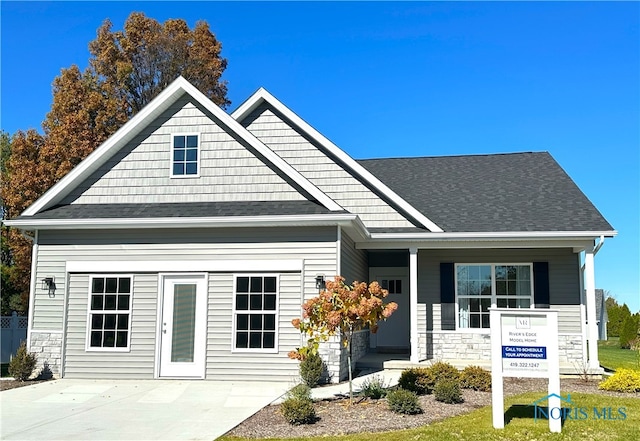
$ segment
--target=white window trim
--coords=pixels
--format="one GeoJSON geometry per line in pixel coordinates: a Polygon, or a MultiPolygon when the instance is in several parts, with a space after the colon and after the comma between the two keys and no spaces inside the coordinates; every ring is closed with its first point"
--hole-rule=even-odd
{"type": "MultiPolygon", "coordinates": [[[[86,330],[85,343],[85,352],[107,352],[111,353],[115,352],[126,353],[131,351],[132,318],[134,290],[134,278],[133,274],[89,274],[89,282],[87,300],[86,330]],[[129,308],[127,311],[129,317],[128,324],[127,346],[119,348],[117,347],[110,348],[100,347],[94,347],[90,346],[91,320],[91,300],[93,281],[94,278],[130,278],[130,294],[129,308]]],[[[123,310],[120,311],[119,314],[124,314],[123,310]]]]}
{"type": "MultiPolygon", "coordinates": [[[[491,266],[491,308],[496,308],[498,295],[497,296],[496,291],[495,266],[529,266],[530,270],[530,308],[527,309],[535,309],[534,296],[534,287],[533,262],[500,263],[474,262],[469,263],[456,263],[454,267],[455,310],[456,331],[462,333],[467,333],[490,334],[491,328],[464,328],[460,327],[459,318],[460,320],[459,297],[457,289],[458,285],[458,266],[491,266]]],[[[518,296],[518,298],[525,298],[525,296],[518,296]]],[[[475,297],[473,296],[463,296],[466,297],[475,297]]]]}
{"type": "Polygon", "coordinates": [[[200,132],[176,132],[170,134],[170,178],[181,179],[196,178],[200,177],[201,164],[202,160],[201,153],[202,151],[201,146],[202,140],[200,132]],[[174,136],[185,136],[185,143],[187,136],[197,136],[198,143],[197,148],[197,173],[193,174],[175,175],[173,170],[174,162],[174,136]]]}
{"type": "MultiPolygon", "coordinates": [[[[233,281],[232,306],[232,326],[231,353],[253,353],[276,354],[279,352],[279,315],[280,309],[280,274],[270,273],[241,273],[234,274],[233,281]],[[276,277],[276,298],[275,323],[274,348],[236,348],[237,328],[236,330],[237,320],[237,314],[251,313],[251,310],[236,310],[237,280],[240,277],[276,277]]],[[[266,314],[270,314],[273,312],[262,310],[252,312],[266,314]]]]}

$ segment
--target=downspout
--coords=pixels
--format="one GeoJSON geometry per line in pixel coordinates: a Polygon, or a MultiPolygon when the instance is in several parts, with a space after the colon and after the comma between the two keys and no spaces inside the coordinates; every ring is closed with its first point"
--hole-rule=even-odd
{"type": "Polygon", "coordinates": [[[605,236],[603,235],[601,235],[598,244],[594,247],[593,252],[594,257],[602,247],[604,244],[605,240],[605,236]]]}

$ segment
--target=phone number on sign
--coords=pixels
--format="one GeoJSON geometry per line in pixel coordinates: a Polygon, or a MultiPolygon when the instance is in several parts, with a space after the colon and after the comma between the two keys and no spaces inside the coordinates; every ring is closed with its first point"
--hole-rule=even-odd
{"type": "Polygon", "coordinates": [[[513,363],[509,363],[509,367],[514,368],[536,368],[540,367],[540,363],[530,362],[511,362],[513,363]]]}

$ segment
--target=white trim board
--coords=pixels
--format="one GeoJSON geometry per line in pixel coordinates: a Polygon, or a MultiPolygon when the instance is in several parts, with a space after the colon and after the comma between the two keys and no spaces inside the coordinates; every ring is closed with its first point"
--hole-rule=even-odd
{"type": "Polygon", "coordinates": [[[344,165],[354,174],[359,178],[379,191],[395,205],[430,231],[434,233],[444,232],[441,228],[402,198],[342,150],[263,88],[260,88],[230,115],[234,120],[241,121],[263,102],[267,102],[297,126],[334,156],[344,165]]]}
{"type": "MultiPolygon", "coordinates": [[[[3,222],[8,226],[25,229],[95,229],[102,228],[106,229],[129,228],[187,228],[210,227],[244,227],[248,226],[255,227],[278,226],[333,226],[341,223],[346,224],[357,221],[357,215],[346,213],[327,213],[327,214],[247,216],[197,217],[168,217],[146,218],[104,218],[82,219],[44,219],[24,217],[3,222]]],[[[360,221],[357,226],[364,230],[364,226],[360,221]]]]}
{"type": "Polygon", "coordinates": [[[288,176],[304,191],[328,209],[332,211],[340,211],[344,209],[340,206],[249,132],[233,118],[225,112],[185,79],[181,75],[130,120],[63,178],[23,212],[21,216],[31,216],[58,203],[78,185],[92,173],[98,169],[157,117],[184,94],[187,94],[213,114],[215,118],[244,141],[284,174],[288,176]]]}
{"type": "Polygon", "coordinates": [[[300,272],[303,267],[303,260],[292,259],[290,260],[187,260],[173,261],[169,260],[147,261],[125,261],[121,260],[105,261],[75,261],[71,260],[66,262],[66,271],[82,273],[87,272],[110,273],[163,272],[170,273],[181,272],[186,273],[203,272],[300,272]]]}

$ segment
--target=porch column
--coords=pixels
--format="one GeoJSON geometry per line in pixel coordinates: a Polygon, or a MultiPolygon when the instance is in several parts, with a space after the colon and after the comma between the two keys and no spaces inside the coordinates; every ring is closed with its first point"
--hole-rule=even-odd
{"type": "Polygon", "coordinates": [[[419,361],[419,345],[418,322],[418,282],[417,259],[418,252],[417,248],[409,248],[409,278],[410,300],[410,361],[416,363],[419,361]]]}
{"type": "Polygon", "coordinates": [[[589,356],[588,367],[592,369],[599,369],[598,350],[597,346],[598,336],[598,332],[596,318],[595,285],[594,258],[594,254],[593,250],[586,250],[584,264],[584,288],[586,292],[587,331],[588,351],[589,356]]]}

